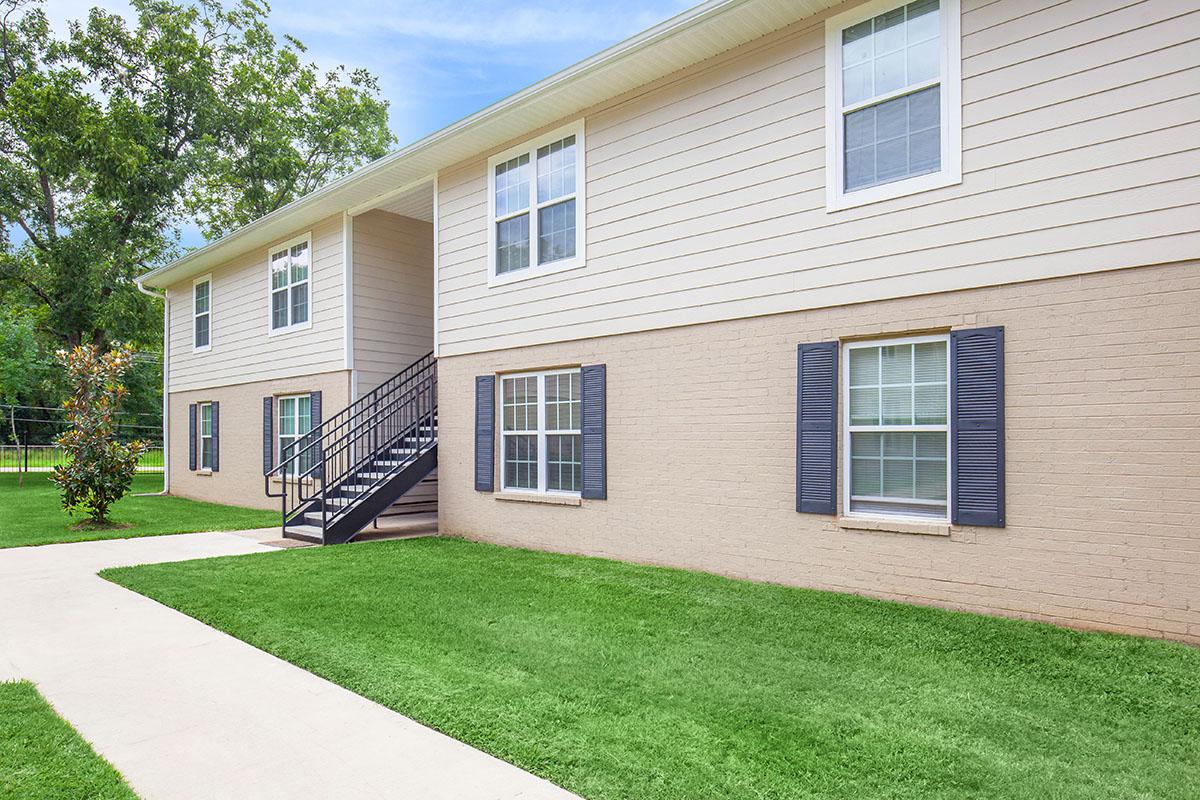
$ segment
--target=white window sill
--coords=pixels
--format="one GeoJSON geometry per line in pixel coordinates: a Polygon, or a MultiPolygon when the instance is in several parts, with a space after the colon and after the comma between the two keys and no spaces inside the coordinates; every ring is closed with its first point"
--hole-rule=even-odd
{"type": "Polygon", "coordinates": [[[842,516],[837,519],[837,525],[841,530],[886,532],[936,536],[951,536],[951,527],[948,522],[929,522],[877,517],[864,517],[842,516]]]}
{"type": "Polygon", "coordinates": [[[827,209],[829,213],[916,194],[962,183],[961,174],[950,170],[937,172],[878,185],[845,193],[832,191],[827,199],[827,209]]]}
{"type": "Polygon", "coordinates": [[[193,347],[193,353],[200,353],[209,352],[211,349],[211,345],[200,347],[193,347]]]}
{"type": "Polygon", "coordinates": [[[503,491],[493,495],[496,500],[548,504],[566,506],[581,506],[581,498],[577,495],[533,493],[535,492],[503,491]]]}
{"type": "Polygon", "coordinates": [[[311,329],[312,324],[311,319],[308,322],[289,326],[281,328],[269,329],[268,335],[272,337],[311,329]]]}
{"type": "Polygon", "coordinates": [[[493,274],[489,275],[488,284],[489,288],[498,287],[555,274],[583,268],[587,264],[581,259],[566,259],[561,262],[552,262],[546,265],[525,268],[498,275],[493,274]]]}

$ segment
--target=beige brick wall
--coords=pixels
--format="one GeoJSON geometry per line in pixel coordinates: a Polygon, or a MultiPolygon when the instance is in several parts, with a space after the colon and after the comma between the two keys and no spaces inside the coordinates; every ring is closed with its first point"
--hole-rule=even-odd
{"type": "Polygon", "coordinates": [[[262,467],[262,397],[322,391],[323,412],[326,417],[349,404],[349,372],[344,370],[297,377],[170,393],[170,440],[171,494],[227,504],[272,509],[278,509],[280,500],[265,496],[262,467]],[[220,438],[219,471],[209,474],[190,471],[188,467],[188,407],[190,403],[216,401],[220,403],[220,438]]]}
{"type": "Polygon", "coordinates": [[[508,544],[700,569],[735,576],[1097,628],[1176,638],[1200,644],[1200,264],[1194,262],[1103,273],[446,358],[440,360],[440,513],[443,533],[508,544]],[[985,325],[1006,327],[1007,528],[954,527],[948,536],[844,530],[829,517],[794,512],[795,355],[797,343],[985,325]],[[608,500],[563,507],[505,501],[472,490],[473,377],[486,372],[605,362],[608,368],[608,500]]]}

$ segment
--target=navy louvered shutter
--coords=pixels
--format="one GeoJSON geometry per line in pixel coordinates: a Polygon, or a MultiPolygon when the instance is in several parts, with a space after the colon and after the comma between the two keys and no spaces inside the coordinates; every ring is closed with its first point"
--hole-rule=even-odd
{"type": "Polygon", "coordinates": [[[476,376],[475,395],[475,451],[474,456],[475,490],[482,492],[493,492],[495,484],[495,453],[495,375],[476,376]]]}
{"type": "Polygon", "coordinates": [[[837,406],[838,342],[799,344],[797,382],[797,429],[796,508],[800,513],[836,514],[837,458],[837,406]]]}
{"type": "Polygon", "coordinates": [[[194,472],[197,468],[197,404],[189,404],[188,409],[188,428],[189,432],[188,436],[189,440],[188,454],[188,469],[194,472]]]}
{"type": "Polygon", "coordinates": [[[1001,527],[1005,525],[1004,374],[1004,338],[1002,326],[950,332],[950,341],[950,434],[952,443],[951,484],[952,521],[957,524],[1001,527]]]}
{"type": "Polygon", "coordinates": [[[582,488],[581,497],[587,499],[606,499],[606,367],[602,364],[581,367],[582,488]]]}
{"type": "Polygon", "coordinates": [[[323,459],[319,436],[319,429],[323,420],[322,415],[322,395],[321,391],[310,392],[310,430],[318,431],[317,435],[308,439],[309,444],[315,439],[317,443],[312,450],[315,468],[314,473],[316,477],[321,477],[323,473],[323,459]]]}
{"type": "Polygon", "coordinates": [[[270,473],[273,468],[273,454],[274,450],[273,431],[274,398],[266,395],[263,399],[262,434],[262,444],[263,468],[264,474],[270,473]]]}
{"type": "Polygon", "coordinates": [[[212,450],[211,465],[211,471],[215,472],[219,471],[219,402],[211,402],[211,446],[212,450]]]}

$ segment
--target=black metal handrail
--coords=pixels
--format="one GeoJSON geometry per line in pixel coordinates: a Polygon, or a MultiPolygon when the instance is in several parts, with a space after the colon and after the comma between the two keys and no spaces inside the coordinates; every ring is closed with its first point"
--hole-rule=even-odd
{"type": "Polygon", "coordinates": [[[339,496],[339,489],[351,479],[373,491],[388,475],[368,481],[357,480],[368,471],[391,473],[404,466],[401,462],[385,469],[372,467],[386,460],[383,456],[407,441],[413,446],[413,458],[436,442],[436,361],[430,353],[423,357],[301,438],[264,478],[266,495],[281,498],[283,526],[310,510],[315,502],[319,502],[323,531],[352,504],[348,500],[330,511],[330,499],[339,496]],[[272,489],[272,478],[280,482],[278,493],[272,489]]]}

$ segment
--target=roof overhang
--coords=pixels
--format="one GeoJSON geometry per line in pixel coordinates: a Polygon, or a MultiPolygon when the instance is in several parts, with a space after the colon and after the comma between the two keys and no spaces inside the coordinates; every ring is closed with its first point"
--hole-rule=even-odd
{"type": "Polygon", "coordinates": [[[365,166],[170,263],[144,274],[138,283],[160,289],[199,274],[254,248],[265,248],[283,236],[337,213],[361,213],[431,182],[438,170],[490,151],[514,139],[720,53],[837,5],[840,0],[709,0],[598,53],[469,116],[365,166]]]}

